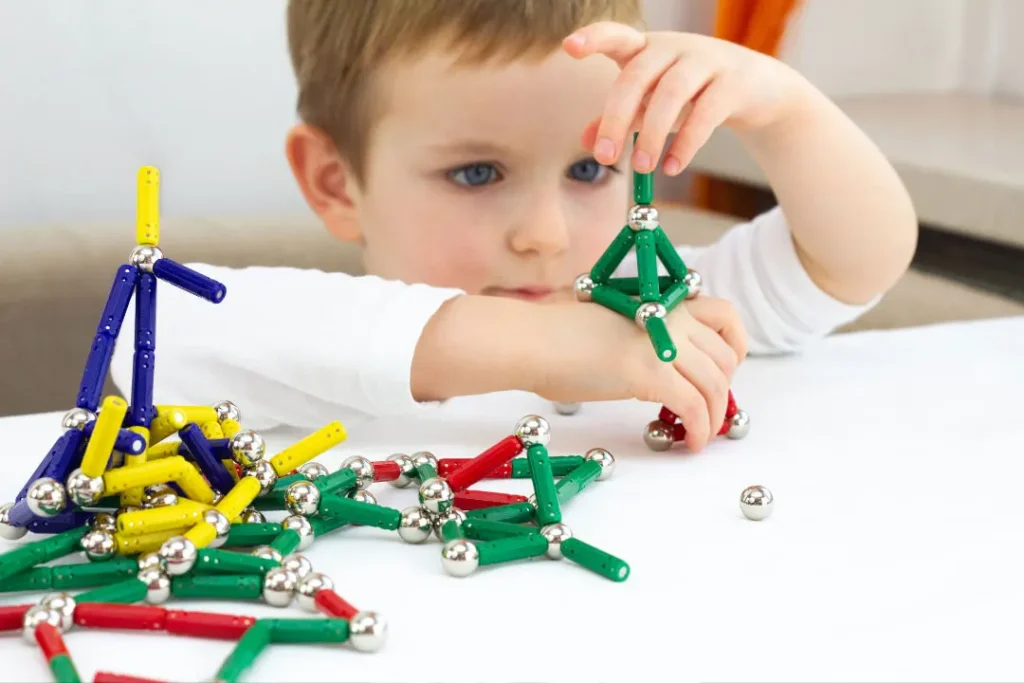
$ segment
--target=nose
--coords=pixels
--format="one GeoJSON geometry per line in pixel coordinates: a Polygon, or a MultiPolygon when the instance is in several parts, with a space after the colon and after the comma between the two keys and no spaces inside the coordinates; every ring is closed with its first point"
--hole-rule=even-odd
{"type": "Polygon", "coordinates": [[[565,208],[557,192],[552,192],[532,202],[531,210],[523,212],[522,217],[511,231],[509,237],[509,247],[518,254],[535,254],[545,256],[554,256],[567,250],[569,246],[569,228],[565,208]]]}

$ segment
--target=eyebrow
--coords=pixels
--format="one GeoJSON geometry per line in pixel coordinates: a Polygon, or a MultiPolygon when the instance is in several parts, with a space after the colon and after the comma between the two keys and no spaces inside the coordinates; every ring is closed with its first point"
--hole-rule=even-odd
{"type": "Polygon", "coordinates": [[[514,153],[509,147],[483,140],[467,139],[462,139],[441,143],[427,145],[429,151],[436,154],[463,155],[482,157],[508,157],[514,153]]]}

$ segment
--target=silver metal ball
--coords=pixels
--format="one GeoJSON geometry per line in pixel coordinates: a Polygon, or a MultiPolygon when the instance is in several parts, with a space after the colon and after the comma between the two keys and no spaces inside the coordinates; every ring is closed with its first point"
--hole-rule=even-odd
{"type": "Polygon", "coordinates": [[[90,521],[91,528],[99,530],[107,531],[114,534],[117,530],[117,523],[116,518],[113,514],[104,512],[97,512],[90,521]]]}
{"type": "Polygon", "coordinates": [[[546,419],[538,415],[528,415],[519,420],[515,427],[514,434],[527,448],[534,445],[541,445],[545,446],[549,445],[551,437],[550,425],[546,419]]]}
{"type": "Polygon", "coordinates": [[[88,506],[95,505],[104,495],[104,483],[102,477],[89,478],[80,468],[72,471],[66,481],[66,489],[69,497],[78,506],[88,506]]]}
{"type": "Polygon", "coordinates": [[[41,608],[58,612],[61,616],[61,630],[66,631],[72,628],[74,624],[74,613],[76,606],[76,601],[71,595],[61,592],[54,592],[43,596],[38,603],[41,608]]]}
{"type": "Polygon", "coordinates": [[[171,592],[171,581],[168,575],[157,566],[152,566],[138,572],[136,579],[146,586],[147,593],[144,599],[148,604],[155,605],[161,604],[165,602],[170,598],[171,592]]]}
{"type": "Polygon", "coordinates": [[[156,484],[144,488],[143,495],[141,499],[142,507],[148,509],[173,506],[178,504],[178,496],[175,490],[167,484],[156,484]]]}
{"type": "Polygon", "coordinates": [[[424,542],[430,536],[432,529],[432,520],[425,509],[418,506],[411,506],[401,510],[400,524],[397,532],[404,542],[416,544],[424,542]]]}
{"type": "Polygon", "coordinates": [[[312,482],[304,480],[298,480],[289,484],[285,492],[284,499],[286,508],[293,514],[309,516],[317,513],[321,498],[321,492],[312,482]]]}
{"type": "Polygon", "coordinates": [[[360,611],[349,620],[349,640],[355,649],[362,652],[373,652],[379,650],[386,642],[388,631],[388,624],[377,612],[367,611],[360,611]]]}
{"type": "Polygon", "coordinates": [[[772,512],[774,500],[773,495],[767,487],[757,485],[746,488],[742,491],[739,502],[740,508],[745,517],[751,520],[758,521],[766,519],[772,512]]]}
{"type": "Polygon", "coordinates": [[[233,460],[244,468],[251,466],[265,457],[266,451],[266,445],[261,435],[252,430],[243,430],[234,435],[229,442],[229,447],[233,460]]]}
{"type": "Polygon", "coordinates": [[[530,505],[536,510],[538,507],[537,497],[536,494],[532,494],[528,497],[526,502],[530,505]]]}
{"type": "Polygon", "coordinates": [[[59,611],[43,607],[39,605],[34,605],[26,611],[22,621],[23,626],[22,633],[25,640],[32,645],[36,645],[35,631],[38,626],[44,623],[48,623],[62,631],[63,616],[59,611]]]}
{"type": "Polygon", "coordinates": [[[93,529],[85,534],[80,540],[80,544],[86,556],[90,561],[97,562],[105,561],[111,559],[114,555],[116,551],[116,544],[113,533],[106,531],[93,529]]]}
{"type": "Polygon", "coordinates": [[[281,562],[281,567],[296,574],[297,577],[301,580],[313,571],[313,566],[311,561],[305,556],[297,553],[293,553],[283,558],[281,562]]]}
{"type": "Polygon", "coordinates": [[[62,485],[53,478],[45,477],[36,480],[29,488],[26,495],[26,501],[31,512],[38,517],[54,517],[63,511],[67,504],[67,495],[62,485]]]}
{"type": "Polygon", "coordinates": [[[450,521],[455,521],[460,528],[466,520],[467,516],[465,512],[458,508],[453,507],[448,510],[435,516],[432,521],[433,530],[436,537],[440,540],[444,541],[442,532],[444,525],[450,521]]]}
{"type": "MultiPolygon", "coordinates": [[[[413,466],[414,474],[415,475],[415,468],[424,465],[429,465],[436,471],[440,465],[435,455],[428,451],[420,451],[410,455],[413,466]]],[[[418,475],[416,477],[418,480],[418,475]]]]}
{"type": "Polygon", "coordinates": [[[141,245],[134,248],[129,258],[129,263],[143,272],[148,273],[152,273],[155,262],[164,256],[158,247],[152,246],[141,245]]]}
{"type": "Polygon", "coordinates": [[[216,412],[218,421],[231,420],[239,423],[242,421],[241,414],[237,406],[231,401],[224,400],[216,403],[212,406],[216,412]]]}
{"type": "Polygon", "coordinates": [[[578,412],[581,407],[581,403],[577,402],[552,402],[557,413],[561,415],[572,415],[578,412]]]}
{"type": "Polygon", "coordinates": [[[223,499],[225,494],[221,492],[215,490],[213,493],[213,498],[211,502],[212,505],[218,505],[223,499]]]}
{"type": "Polygon", "coordinates": [[[351,469],[357,475],[356,484],[358,488],[365,489],[373,483],[375,474],[372,463],[364,457],[358,455],[354,455],[345,459],[341,465],[341,469],[351,469]]]}
{"type": "Polygon", "coordinates": [[[268,495],[273,489],[277,482],[278,476],[272,464],[266,460],[260,460],[247,467],[243,468],[243,476],[250,476],[255,478],[259,483],[261,488],[257,496],[260,497],[268,495]]]}
{"type": "Polygon", "coordinates": [[[646,322],[652,318],[665,318],[668,312],[665,306],[658,302],[642,302],[638,308],[635,317],[635,321],[638,326],[646,330],[646,322]]]}
{"type": "Polygon", "coordinates": [[[729,428],[727,432],[727,437],[736,440],[746,437],[749,432],[750,426],[750,419],[748,413],[742,410],[738,410],[731,419],[729,428]]]}
{"type": "Polygon", "coordinates": [[[588,302],[592,301],[592,294],[595,287],[595,283],[589,273],[584,273],[576,277],[574,284],[574,294],[577,301],[582,302],[588,302]]]}
{"type": "Polygon", "coordinates": [[[333,590],[334,586],[333,582],[327,575],[317,572],[310,572],[300,579],[295,590],[295,598],[301,608],[314,613],[318,611],[315,602],[316,593],[322,590],[333,590]]]}
{"type": "Polygon", "coordinates": [[[320,477],[329,475],[329,471],[327,467],[321,463],[313,461],[304,464],[298,468],[298,472],[304,476],[308,480],[312,481],[320,477]]]}
{"type": "Polygon", "coordinates": [[[407,455],[399,453],[395,453],[385,458],[389,461],[398,463],[401,470],[400,476],[396,479],[391,481],[391,485],[397,488],[406,488],[415,476],[415,469],[411,458],[407,455]]]}
{"type": "Polygon", "coordinates": [[[251,555],[262,559],[274,561],[280,564],[283,559],[281,553],[271,546],[267,545],[263,545],[254,549],[251,553],[251,555]]]}
{"type": "Polygon", "coordinates": [[[476,546],[472,541],[465,539],[454,539],[444,544],[442,551],[442,565],[448,574],[457,577],[466,577],[475,571],[479,565],[479,552],[476,546]]]}
{"type": "Polygon", "coordinates": [[[159,556],[163,559],[166,565],[166,572],[173,577],[185,574],[192,568],[196,561],[198,553],[196,546],[191,540],[183,536],[174,536],[165,541],[158,551],[159,556]]]}
{"type": "Polygon", "coordinates": [[[286,607],[291,603],[300,578],[293,572],[281,567],[275,567],[265,574],[263,588],[263,598],[268,605],[276,607],[286,607]]]}
{"type": "Polygon", "coordinates": [[[349,498],[356,501],[369,504],[379,504],[376,498],[369,490],[361,489],[356,489],[349,494],[349,498]]]}
{"type": "Polygon", "coordinates": [[[166,564],[160,556],[158,552],[149,552],[138,555],[137,564],[139,572],[149,569],[157,569],[162,572],[164,572],[166,568],[166,564]]]}
{"type": "Polygon", "coordinates": [[[695,298],[702,292],[702,278],[698,272],[691,270],[684,276],[683,280],[687,287],[688,292],[686,297],[687,301],[695,298]]]}
{"type": "Polygon", "coordinates": [[[438,477],[434,477],[423,482],[420,486],[418,492],[419,501],[430,513],[437,514],[447,511],[451,506],[454,500],[454,492],[451,487],[445,479],[438,477]]]}
{"type": "Polygon", "coordinates": [[[311,522],[305,517],[301,515],[292,515],[285,518],[281,523],[283,529],[289,529],[294,530],[300,534],[300,542],[298,547],[298,551],[302,551],[308,548],[313,543],[315,534],[311,522]]]}
{"type": "Polygon", "coordinates": [[[29,531],[24,527],[17,527],[12,525],[9,520],[9,512],[14,506],[13,502],[0,505],[0,538],[7,540],[18,540],[26,535],[29,531]]]}
{"type": "Polygon", "coordinates": [[[250,506],[243,510],[239,517],[241,523],[250,524],[263,524],[267,522],[265,515],[260,511],[250,506]]]}
{"type": "Polygon", "coordinates": [[[634,205],[628,212],[627,222],[632,230],[637,231],[651,231],[656,229],[659,225],[659,217],[657,209],[653,206],[647,205],[634,205]]]}
{"type": "Polygon", "coordinates": [[[594,448],[587,451],[585,455],[585,459],[596,461],[601,465],[602,470],[597,479],[601,481],[608,479],[613,474],[615,467],[615,460],[612,454],[605,449],[599,448],[594,448]]]}
{"type": "Polygon", "coordinates": [[[84,408],[75,407],[70,410],[62,417],[61,424],[62,430],[66,431],[75,430],[81,430],[90,422],[96,419],[96,414],[84,408]]]}
{"type": "Polygon", "coordinates": [[[669,450],[672,446],[674,442],[674,431],[673,426],[657,418],[646,425],[643,437],[645,445],[651,450],[661,452],[669,450]]]}
{"type": "Polygon", "coordinates": [[[573,536],[571,529],[566,525],[562,523],[555,523],[541,528],[540,532],[548,542],[548,546],[545,553],[548,558],[556,560],[564,558],[561,548],[561,543],[565,540],[573,536]]]}
{"type": "Polygon", "coordinates": [[[231,530],[231,522],[221,511],[212,508],[207,510],[203,514],[203,521],[212,525],[215,529],[217,534],[214,540],[209,543],[208,547],[214,549],[222,547],[226,542],[231,530]]]}

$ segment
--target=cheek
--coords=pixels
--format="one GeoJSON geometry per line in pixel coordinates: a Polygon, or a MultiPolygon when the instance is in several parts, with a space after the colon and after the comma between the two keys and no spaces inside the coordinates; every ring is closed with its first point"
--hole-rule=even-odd
{"type": "Polygon", "coordinates": [[[625,224],[628,207],[628,201],[624,192],[605,192],[599,197],[593,197],[577,204],[578,225],[573,240],[575,254],[584,270],[589,268],[606,250],[625,224]]]}

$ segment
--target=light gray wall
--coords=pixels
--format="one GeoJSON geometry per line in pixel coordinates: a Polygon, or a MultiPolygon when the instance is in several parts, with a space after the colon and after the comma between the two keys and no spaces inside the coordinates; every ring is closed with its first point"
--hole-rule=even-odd
{"type": "Polygon", "coordinates": [[[123,219],[133,225],[135,206],[135,176],[138,166],[155,165],[162,171],[162,212],[166,217],[212,213],[265,214],[307,210],[291,179],[283,154],[283,136],[294,119],[295,90],[287,54],[283,0],[0,0],[0,231],[19,225],[55,221],[123,219]]]}

